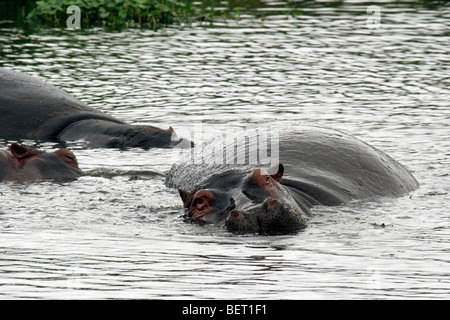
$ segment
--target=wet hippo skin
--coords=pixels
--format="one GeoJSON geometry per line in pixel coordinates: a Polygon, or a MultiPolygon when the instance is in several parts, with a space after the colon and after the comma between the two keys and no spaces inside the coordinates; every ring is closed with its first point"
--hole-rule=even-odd
{"type": "Polygon", "coordinates": [[[88,146],[95,148],[99,147],[110,148],[121,148],[136,147],[147,149],[154,147],[172,147],[183,141],[174,134],[173,128],[165,130],[153,126],[143,125],[131,125],[86,105],[66,92],[27,74],[3,68],[0,68],[0,139],[13,140],[29,139],[41,141],[56,141],[63,142],[82,139],[88,142],[88,146]]]}

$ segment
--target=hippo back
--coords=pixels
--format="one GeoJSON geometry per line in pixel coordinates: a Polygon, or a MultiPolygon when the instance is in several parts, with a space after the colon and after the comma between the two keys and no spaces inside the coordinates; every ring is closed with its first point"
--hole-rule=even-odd
{"type": "MultiPolygon", "coordinates": [[[[284,123],[276,126],[277,135],[271,135],[278,140],[279,156],[271,163],[280,161],[284,167],[284,175],[281,183],[304,192],[324,204],[332,204],[345,203],[357,199],[363,199],[375,196],[396,196],[417,189],[418,183],[408,170],[388,155],[352,136],[336,130],[297,123],[284,123]]],[[[261,163],[261,157],[254,163],[249,160],[249,154],[255,150],[255,139],[248,141],[244,144],[237,144],[236,153],[245,153],[246,159],[244,164],[230,164],[226,160],[224,165],[215,161],[222,147],[228,150],[230,146],[226,142],[215,139],[194,151],[193,156],[173,166],[166,178],[166,185],[170,187],[179,187],[186,190],[192,190],[206,180],[211,180],[211,176],[224,177],[228,171],[242,170],[242,174],[247,174],[253,169],[259,167],[267,167],[268,163],[261,163]]],[[[251,129],[246,136],[256,135],[265,130],[274,132],[272,127],[251,129]]],[[[237,141],[227,135],[227,141],[237,141]]],[[[243,135],[240,131],[236,136],[243,135]]]]}
{"type": "Polygon", "coordinates": [[[70,124],[76,121],[84,119],[106,119],[120,123],[122,122],[86,105],[66,92],[29,75],[8,69],[0,68],[0,138],[7,139],[24,139],[47,140],[54,140],[61,131],[70,124]]]}
{"type": "Polygon", "coordinates": [[[385,153],[373,147],[354,137],[339,131],[326,128],[312,127],[298,125],[291,127],[280,135],[280,160],[285,166],[285,184],[295,186],[299,189],[305,188],[305,193],[307,188],[325,190],[327,194],[331,195],[343,203],[356,199],[363,199],[375,196],[397,196],[412,191],[418,187],[418,182],[406,168],[385,153]]]}

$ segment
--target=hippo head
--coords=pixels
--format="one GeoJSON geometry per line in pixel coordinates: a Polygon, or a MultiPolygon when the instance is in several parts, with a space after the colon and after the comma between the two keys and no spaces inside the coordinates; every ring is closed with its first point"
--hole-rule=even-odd
{"type": "Polygon", "coordinates": [[[9,168],[4,168],[4,179],[20,181],[40,179],[74,179],[81,175],[81,170],[79,169],[77,160],[74,154],[70,151],[66,149],[59,149],[53,153],[41,152],[21,145],[17,143],[12,143],[9,149],[10,153],[8,157],[9,168]]]}
{"type": "MultiPolygon", "coordinates": [[[[186,216],[197,222],[204,223],[215,223],[223,220],[228,229],[241,232],[259,232],[291,230],[297,230],[306,227],[309,210],[306,205],[301,205],[301,200],[295,197],[288,188],[280,184],[284,171],[284,166],[280,163],[277,167],[276,173],[271,175],[267,171],[258,168],[247,174],[241,172],[242,178],[238,179],[227,177],[227,181],[231,181],[233,184],[221,189],[214,188],[206,189],[200,189],[191,193],[178,189],[187,212],[186,216]]],[[[218,182],[212,185],[218,186],[218,182]]]]}

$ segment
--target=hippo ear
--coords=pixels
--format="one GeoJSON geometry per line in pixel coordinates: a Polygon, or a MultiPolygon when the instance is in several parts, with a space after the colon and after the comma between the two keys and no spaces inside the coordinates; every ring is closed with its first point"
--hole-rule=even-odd
{"type": "Polygon", "coordinates": [[[269,169],[269,172],[274,172],[276,169],[277,171],[276,173],[271,175],[272,178],[278,182],[280,182],[284,173],[284,167],[282,163],[280,161],[278,164],[274,166],[269,169]],[[277,166],[278,168],[274,167],[277,166]]]}
{"type": "Polygon", "coordinates": [[[192,200],[192,194],[182,189],[178,188],[179,193],[181,198],[183,202],[184,208],[189,208],[192,200]]]}
{"type": "Polygon", "coordinates": [[[25,147],[17,143],[12,143],[10,147],[11,153],[18,159],[23,159],[31,156],[36,155],[36,151],[33,150],[25,147]]]}

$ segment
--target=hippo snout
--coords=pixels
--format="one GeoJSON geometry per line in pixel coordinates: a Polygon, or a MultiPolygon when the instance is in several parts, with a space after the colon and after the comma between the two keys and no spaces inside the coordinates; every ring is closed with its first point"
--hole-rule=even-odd
{"type": "Polygon", "coordinates": [[[302,229],[307,226],[307,216],[297,207],[286,204],[279,200],[270,197],[265,199],[262,203],[255,208],[247,211],[243,211],[235,210],[231,212],[225,223],[226,227],[230,230],[242,232],[267,232],[290,231],[302,229]]]}
{"type": "Polygon", "coordinates": [[[270,197],[264,201],[262,206],[263,206],[264,211],[268,212],[270,210],[274,210],[275,208],[279,208],[281,202],[277,201],[277,200],[270,197]]]}

